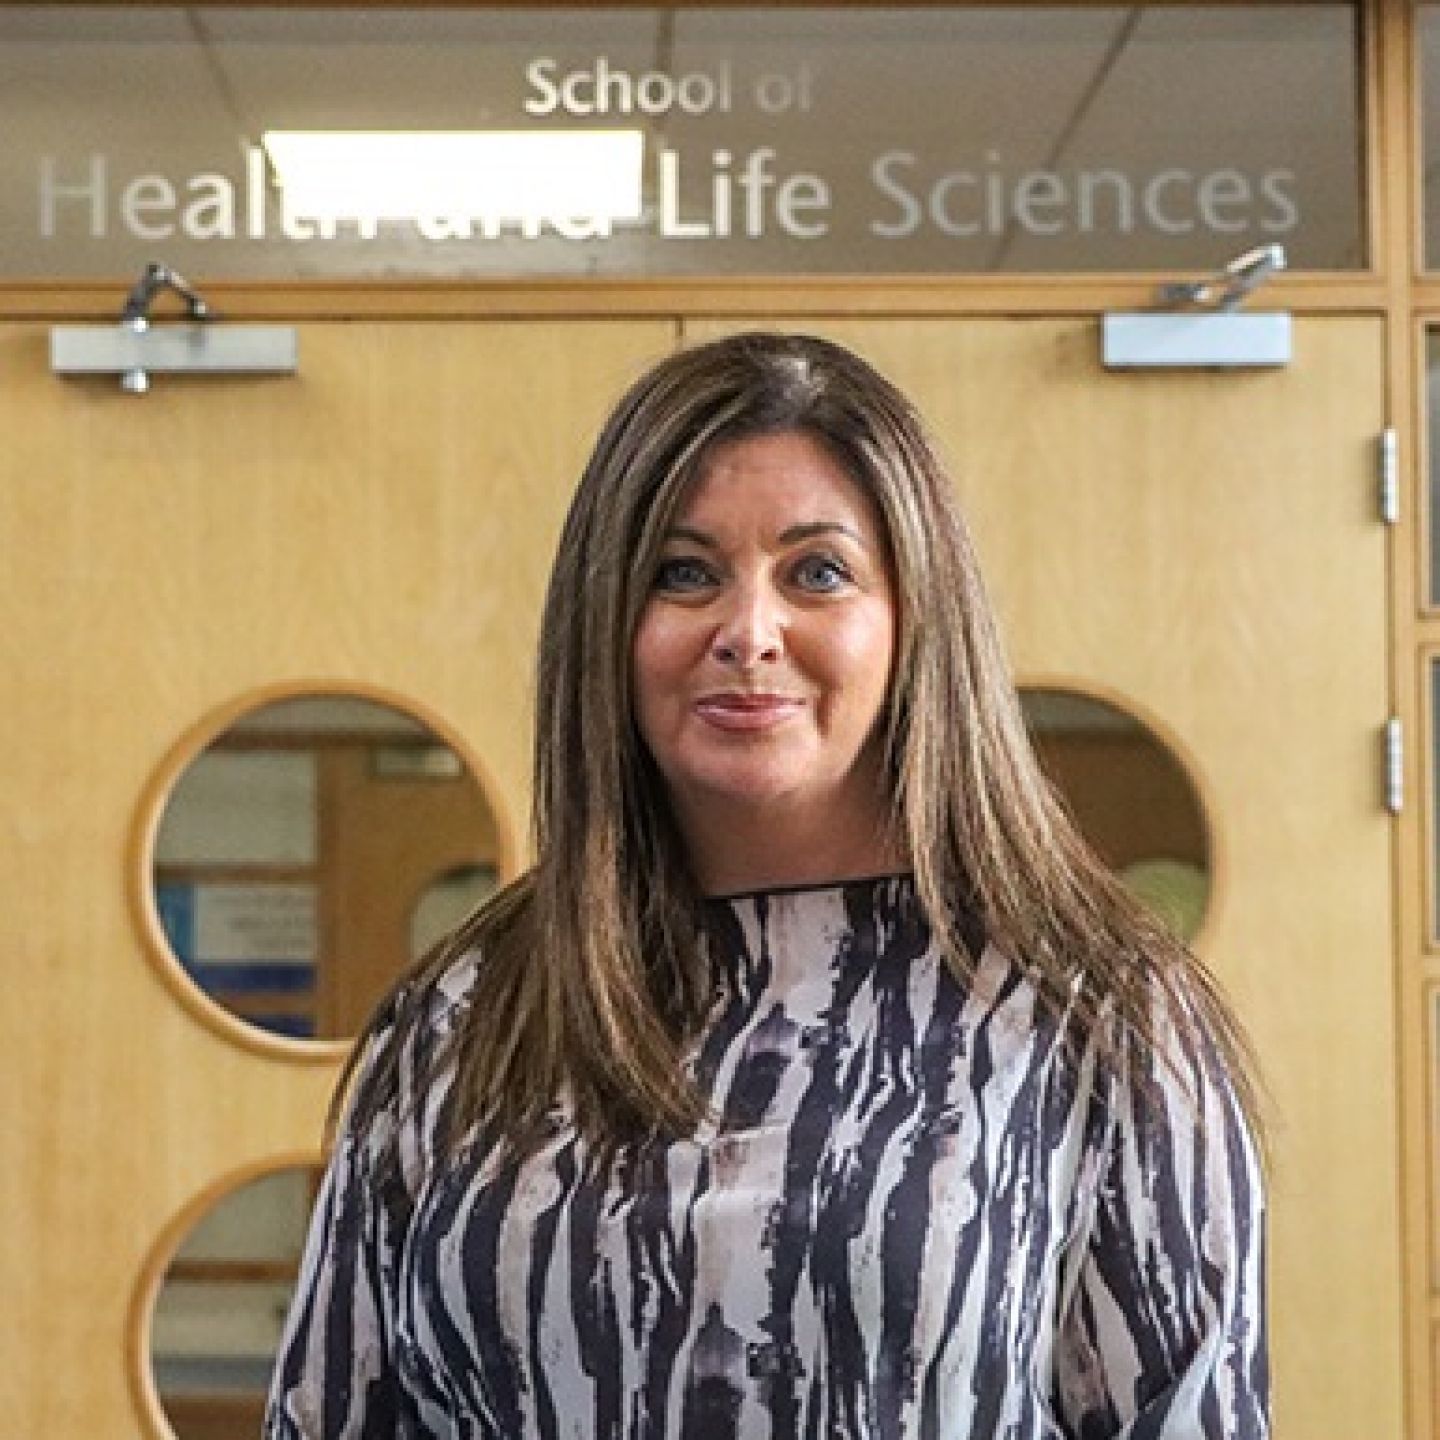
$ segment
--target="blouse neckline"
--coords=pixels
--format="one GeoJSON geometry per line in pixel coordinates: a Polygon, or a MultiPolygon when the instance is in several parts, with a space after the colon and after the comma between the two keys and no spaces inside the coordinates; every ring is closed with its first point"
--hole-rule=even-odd
{"type": "Polygon", "coordinates": [[[808,881],[761,887],[705,896],[703,901],[708,905],[731,905],[775,897],[833,894],[850,889],[873,889],[881,885],[900,884],[913,887],[914,877],[911,871],[895,871],[855,877],[808,881]]]}

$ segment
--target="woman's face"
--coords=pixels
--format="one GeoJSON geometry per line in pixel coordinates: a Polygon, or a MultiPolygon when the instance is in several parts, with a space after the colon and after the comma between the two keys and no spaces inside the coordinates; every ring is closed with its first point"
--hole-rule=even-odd
{"type": "MultiPolygon", "coordinates": [[[[820,442],[801,432],[750,436],[712,451],[683,501],[664,542],[635,636],[632,663],[634,706],[641,735],[665,779],[683,831],[750,819],[779,824],[793,836],[811,829],[859,824],[872,834],[883,811],[879,724],[889,687],[896,642],[896,617],[887,547],[873,503],[820,442]]],[[[732,832],[744,844],[744,826],[732,832]]]]}

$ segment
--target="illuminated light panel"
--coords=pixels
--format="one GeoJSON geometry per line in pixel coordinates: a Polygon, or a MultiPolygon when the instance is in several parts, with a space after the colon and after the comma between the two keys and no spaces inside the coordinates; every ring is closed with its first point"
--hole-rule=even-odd
{"type": "Polygon", "coordinates": [[[342,219],[387,219],[463,217],[503,219],[639,219],[642,213],[643,134],[637,130],[580,130],[572,131],[491,131],[375,132],[267,131],[261,141],[284,193],[285,209],[295,216],[342,219]]]}

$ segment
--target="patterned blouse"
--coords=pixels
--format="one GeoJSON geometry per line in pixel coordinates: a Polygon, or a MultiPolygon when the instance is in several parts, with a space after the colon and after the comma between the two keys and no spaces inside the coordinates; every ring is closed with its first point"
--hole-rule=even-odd
{"type": "MultiPolygon", "coordinates": [[[[562,1119],[539,1152],[518,1167],[481,1150],[436,1164],[435,1133],[443,1080],[413,1114],[403,1092],[387,1127],[342,1134],[319,1199],[269,1402],[267,1440],[434,1436],[486,1440],[1185,1440],[1256,1440],[1268,1434],[1262,1192],[1257,1156],[1231,1090],[1213,1063],[1188,1072],[1195,1100],[1160,1066],[1146,1087],[1065,1046],[1065,1021],[1040,1007],[1023,973],[991,944],[971,981],[959,983],[938,956],[908,878],[889,877],[706,902],[717,1002],[686,1063],[719,1118],[689,1139],[633,1147],[607,1176],[562,1119]],[[381,1184],[373,1157],[385,1141],[398,1141],[402,1166],[381,1184]]],[[[451,970],[433,997],[436,1038],[462,1013],[474,961],[451,970]]]]}

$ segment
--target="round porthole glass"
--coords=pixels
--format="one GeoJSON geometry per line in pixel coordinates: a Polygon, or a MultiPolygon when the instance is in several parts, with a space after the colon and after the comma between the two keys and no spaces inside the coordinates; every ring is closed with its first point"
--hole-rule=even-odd
{"type": "Polygon", "coordinates": [[[201,1210],[166,1263],[150,1312],[148,1362],[155,1397],[177,1440],[212,1440],[221,1436],[258,1436],[270,1379],[298,1272],[308,1220],[321,1175],[317,1167],[296,1166],[271,1171],[225,1190],[201,1210]]]}
{"type": "Polygon", "coordinates": [[[186,758],[163,798],[146,867],[154,918],[169,970],[209,1005],[261,1032],[298,1039],[339,1039],[356,1034],[393,980],[478,898],[492,890],[507,861],[496,812],[462,753],[433,727],[395,704],[346,694],[310,694],[261,703],[235,716],[186,758]],[[451,903],[425,902],[436,890],[451,903]]]}
{"type": "Polygon", "coordinates": [[[438,878],[422,895],[412,914],[410,931],[412,952],[418,955],[426,952],[452,931],[495,891],[498,882],[495,867],[472,865],[458,869],[438,878]]]}
{"type": "Polygon", "coordinates": [[[1062,795],[1087,842],[1146,904],[1188,942],[1199,933],[1209,904],[1212,876],[1210,833],[1199,791],[1176,751],[1133,714],[1111,702],[1065,688],[1024,688],[1020,694],[1030,737],[1046,773],[1062,795]]]}

